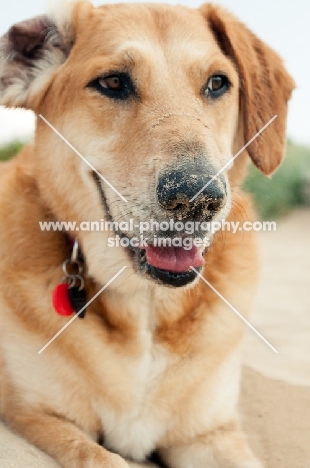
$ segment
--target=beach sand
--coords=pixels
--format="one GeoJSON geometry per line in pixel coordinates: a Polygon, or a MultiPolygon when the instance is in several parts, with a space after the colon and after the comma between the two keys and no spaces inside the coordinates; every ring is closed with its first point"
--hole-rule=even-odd
{"type": "MultiPolygon", "coordinates": [[[[276,232],[259,233],[262,255],[262,277],[251,315],[251,322],[270,342],[278,351],[277,355],[252,331],[248,330],[244,345],[244,364],[240,404],[242,423],[254,451],[264,463],[266,468],[310,468],[310,209],[305,209],[294,212],[279,222],[276,232]]],[[[60,468],[49,457],[12,433],[0,423],[0,468],[60,468]]],[[[142,465],[130,464],[132,468],[146,466],[150,467],[155,465],[142,465]]]]}

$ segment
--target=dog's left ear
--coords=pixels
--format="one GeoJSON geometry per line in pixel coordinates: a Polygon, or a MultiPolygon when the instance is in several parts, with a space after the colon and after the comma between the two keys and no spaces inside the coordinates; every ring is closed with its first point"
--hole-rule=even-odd
{"type": "Polygon", "coordinates": [[[9,107],[23,107],[35,110],[49,83],[54,71],[64,63],[68,56],[74,41],[74,32],[69,21],[56,23],[49,15],[43,15],[15,25],[0,39],[0,104],[9,107]]]}
{"type": "Polygon", "coordinates": [[[246,28],[246,26],[225,10],[208,3],[200,8],[215,38],[224,53],[233,60],[238,71],[240,80],[240,105],[243,116],[244,138],[245,144],[251,140],[271,118],[277,115],[276,119],[250,144],[247,150],[254,164],[266,175],[272,174],[282,161],[286,145],[286,126],[287,104],[295,85],[293,80],[284,67],[282,61],[278,55],[246,28]]]}

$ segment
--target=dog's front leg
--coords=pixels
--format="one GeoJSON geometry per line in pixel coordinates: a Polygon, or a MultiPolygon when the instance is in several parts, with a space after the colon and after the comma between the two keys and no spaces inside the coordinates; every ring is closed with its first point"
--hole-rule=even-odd
{"type": "Polygon", "coordinates": [[[159,452],[163,460],[169,468],[263,468],[263,466],[252,453],[247,443],[245,436],[236,424],[231,424],[225,427],[222,427],[211,433],[201,436],[195,438],[186,443],[172,447],[161,449],[159,452]]]}
{"type": "Polygon", "coordinates": [[[10,413],[10,417],[6,419],[12,429],[17,432],[39,448],[47,453],[51,456],[64,468],[129,468],[128,464],[119,456],[108,451],[87,437],[77,426],[61,417],[52,414],[37,412],[35,408],[31,408],[31,411],[22,411],[18,413],[10,413]]]}

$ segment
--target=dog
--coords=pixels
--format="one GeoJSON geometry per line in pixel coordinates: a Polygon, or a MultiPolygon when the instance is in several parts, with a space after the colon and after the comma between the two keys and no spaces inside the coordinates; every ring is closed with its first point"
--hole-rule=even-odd
{"type": "Polygon", "coordinates": [[[257,281],[258,261],[255,236],[251,230],[203,230],[202,223],[252,222],[256,216],[249,197],[241,188],[250,159],[267,177],[280,165],[284,154],[287,105],[295,85],[278,55],[226,10],[208,3],[197,9],[164,5],[106,5],[95,8],[85,0],[58,5],[54,12],[14,25],[0,40],[0,105],[32,109],[37,116],[35,140],[12,159],[1,173],[0,222],[0,315],[0,415],[11,429],[44,451],[65,468],[126,468],[132,463],[145,463],[154,454],[167,468],[262,468],[242,431],[237,405],[240,379],[240,351],[245,325],[228,304],[247,318],[257,281]],[[96,223],[103,220],[111,223],[107,230],[68,229],[42,230],[42,222],[96,223]],[[194,232],[178,234],[169,223],[194,224],[194,232]],[[76,302],[89,305],[81,320],[76,302]],[[149,220],[160,226],[155,235],[149,220]],[[66,263],[80,271],[67,272],[66,263]],[[167,244],[155,244],[158,237],[167,244]],[[182,244],[185,238],[193,245],[182,244]]]}

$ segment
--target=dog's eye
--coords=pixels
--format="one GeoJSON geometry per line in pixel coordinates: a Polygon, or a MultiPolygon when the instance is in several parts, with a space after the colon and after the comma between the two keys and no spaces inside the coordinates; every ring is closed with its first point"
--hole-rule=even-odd
{"type": "Polygon", "coordinates": [[[123,83],[121,78],[119,77],[121,76],[114,75],[103,78],[99,78],[98,81],[99,85],[103,87],[104,88],[114,91],[121,91],[123,88],[123,83]]]}
{"type": "Polygon", "coordinates": [[[96,90],[102,94],[113,99],[118,99],[123,100],[127,99],[130,95],[134,93],[134,88],[131,80],[129,76],[125,73],[121,73],[117,74],[111,74],[104,77],[100,77],[94,80],[88,84],[88,87],[92,88],[96,90]]]}
{"type": "Polygon", "coordinates": [[[214,98],[219,97],[227,91],[229,87],[229,82],[228,78],[224,75],[213,75],[209,80],[207,84],[207,87],[206,92],[210,97],[214,98]]]}

